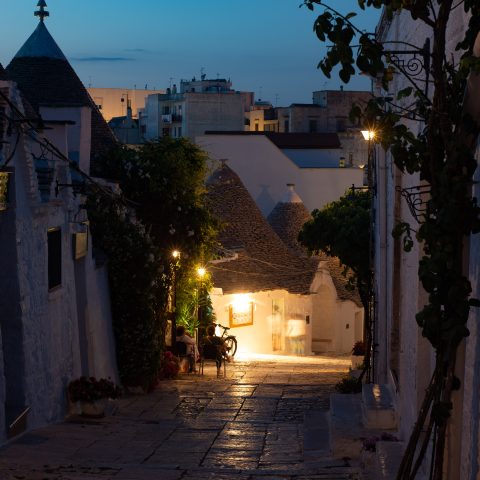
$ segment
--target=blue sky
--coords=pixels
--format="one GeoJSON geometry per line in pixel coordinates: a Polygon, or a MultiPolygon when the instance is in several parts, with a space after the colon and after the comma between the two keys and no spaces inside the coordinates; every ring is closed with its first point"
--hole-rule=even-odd
{"type": "MultiPolygon", "coordinates": [[[[257,99],[268,100],[280,106],[295,102],[308,103],[314,90],[339,88],[341,82],[335,78],[327,80],[316,67],[325,48],[315,37],[312,28],[316,15],[304,7],[299,9],[300,0],[46,0],[51,15],[46,21],[47,27],[85,84],[97,87],[110,87],[165,88],[183,78],[199,77],[202,67],[208,78],[232,78],[234,89],[254,91],[257,99]]],[[[39,22],[33,15],[38,0],[1,0],[2,14],[0,18],[0,61],[5,67],[39,22]]],[[[379,12],[357,16],[357,24],[363,29],[374,31],[379,12]]],[[[358,9],[356,0],[334,0],[334,7],[344,12],[358,9]]],[[[358,76],[345,89],[370,89],[369,79],[358,76]]]]}

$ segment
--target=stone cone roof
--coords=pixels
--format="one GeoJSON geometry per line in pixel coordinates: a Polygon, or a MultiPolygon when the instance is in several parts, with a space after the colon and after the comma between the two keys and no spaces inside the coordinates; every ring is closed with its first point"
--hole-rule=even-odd
{"type": "MultiPolygon", "coordinates": [[[[299,196],[294,190],[292,184],[288,184],[289,188],[285,196],[277,204],[269,215],[268,220],[273,229],[289,249],[296,255],[303,257],[307,257],[307,249],[298,242],[298,235],[304,223],[312,218],[299,196]]],[[[351,290],[347,288],[348,283],[347,279],[343,274],[344,267],[340,262],[338,258],[331,257],[323,253],[316,257],[316,259],[326,263],[329,272],[337,292],[337,297],[342,300],[350,300],[356,303],[357,305],[362,306],[360,298],[356,289],[351,290]]]]}
{"type": "Polygon", "coordinates": [[[288,185],[289,190],[282,200],[278,202],[267,218],[269,223],[273,229],[281,239],[296,255],[303,256],[307,256],[307,250],[299,243],[297,238],[299,233],[305,222],[311,219],[311,216],[300,198],[293,189],[293,185],[288,185]]]}
{"type": "Polygon", "coordinates": [[[91,126],[92,124],[91,149],[92,160],[95,156],[107,151],[116,144],[115,138],[81,81],[47,29],[44,23],[40,22],[37,27],[6,68],[9,78],[17,83],[19,88],[37,112],[40,106],[88,106],[92,108],[91,126]]]}
{"type": "Polygon", "coordinates": [[[228,166],[224,165],[210,177],[207,183],[209,204],[213,214],[225,225],[219,240],[228,253],[224,261],[212,263],[209,267],[213,274],[214,285],[223,289],[224,293],[252,292],[285,289],[291,293],[308,294],[318,265],[318,259],[303,258],[293,254],[272,229],[261,213],[257,206],[238,176],[228,166]]]}
{"type": "Polygon", "coordinates": [[[7,72],[6,72],[1,63],[0,64],[0,80],[8,80],[7,72]]]}

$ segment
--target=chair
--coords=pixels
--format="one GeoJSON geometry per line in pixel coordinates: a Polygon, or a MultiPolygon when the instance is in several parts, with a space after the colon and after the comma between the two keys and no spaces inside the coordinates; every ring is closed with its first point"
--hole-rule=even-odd
{"type": "Polygon", "coordinates": [[[224,379],[226,376],[226,359],[221,350],[221,346],[212,344],[202,344],[200,350],[200,374],[203,375],[205,361],[214,361],[216,365],[217,371],[217,379],[220,375],[220,371],[223,363],[223,369],[224,379]]]}
{"type": "Polygon", "coordinates": [[[195,362],[193,354],[187,353],[187,344],[184,342],[177,341],[175,345],[176,356],[178,357],[180,362],[184,359],[187,359],[188,361],[189,370],[188,373],[194,372],[195,374],[195,362]]]}

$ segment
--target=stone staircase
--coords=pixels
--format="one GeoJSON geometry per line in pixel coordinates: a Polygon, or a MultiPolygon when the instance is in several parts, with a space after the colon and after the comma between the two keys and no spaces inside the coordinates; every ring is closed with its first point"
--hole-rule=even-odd
{"type": "Polygon", "coordinates": [[[356,464],[364,464],[365,470],[364,474],[366,479],[371,480],[394,479],[403,454],[404,445],[400,441],[381,441],[382,434],[389,434],[395,437],[398,424],[393,393],[389,385],[365,384],[362,388],[362,393],[356,394],[333,394],[330,398],[330,408],[329,412],[321,411],[311,411],[305,416],[304,433],[304,463],[314,465],[320,458],[330,458],[334,460],[347,459],[356,464]],[[364,448],[364,441],[375,443],[376,452],[367,452],[364,448]]]}

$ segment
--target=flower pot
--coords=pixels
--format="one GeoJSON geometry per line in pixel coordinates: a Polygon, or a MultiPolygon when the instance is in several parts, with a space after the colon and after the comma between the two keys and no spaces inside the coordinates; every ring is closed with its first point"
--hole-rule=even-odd
{"type": "Polygon", "coordinates": [[[91,402],[87,401],[80,401],[80,414],[85,417],[94,418],[101,418],[105,416],[105,410],[107,403],[107,399],[100,399],[91,402]]]}

